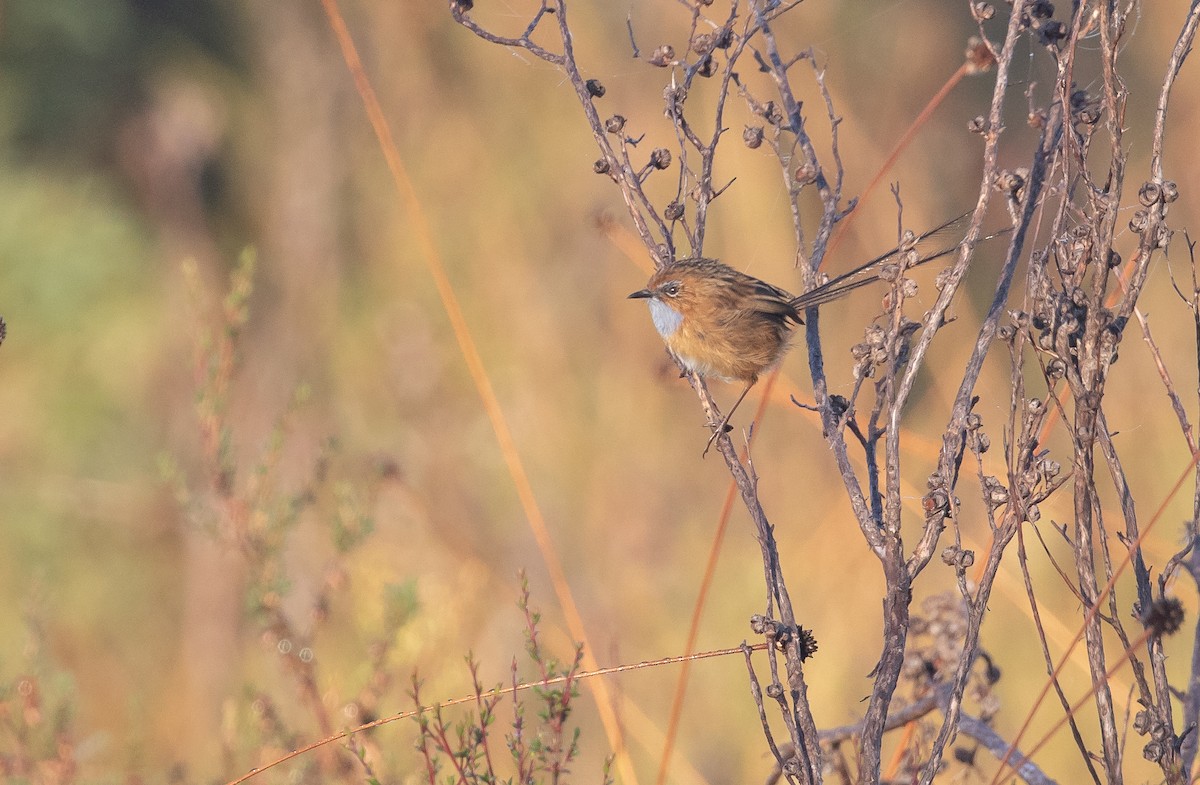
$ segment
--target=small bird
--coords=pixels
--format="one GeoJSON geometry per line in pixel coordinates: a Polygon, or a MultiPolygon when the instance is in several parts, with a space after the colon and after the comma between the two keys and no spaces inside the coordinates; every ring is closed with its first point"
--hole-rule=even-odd
{"type": "MultiPolygon", "coordinates": [[[[798,297],[780,288],[709,258],[691,258],[675,261],[655,272],[644,289],[629,294],[628,299],[648,299],[652,320],[671,354],[689,371],[704,377],[743,382],[745,388],[705,446],[705,456],[716,438],[727,430],[729,419],[761,375],[773,368],[786,353],[793,328],[803,323],[800,312],[841,297],[855,289],[879,279],[884,263],[897,261],[899,253],[957,224],[967,213],[912,239],[902,247],[889,251],[798,297]]],[[[958,244],[912,261],[907,267],[918,266],[956,251],[958,244]]]]}
{"type": "Polygon", "coordinates": [[[719,434],[724,432],[730,418],[761,374],[773,367],[785,354],[792,328],[803,323],[794,297],[788,292],[712,259],[694,258],[677,261],[659,270],[644,289],[631,293],[628,298],[648,299],[653,322],[671,352],[686,369],[699,375],[744,383],[744,390],[707,443],[704,455],[719,434]]]}

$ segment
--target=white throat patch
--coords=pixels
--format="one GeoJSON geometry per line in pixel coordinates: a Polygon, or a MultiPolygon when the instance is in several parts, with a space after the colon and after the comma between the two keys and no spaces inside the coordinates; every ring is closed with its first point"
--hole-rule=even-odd
{"type": "Polygon", "coordinates": [[[683,320],[683,315],[656,297],[649,300],[649,307],[654,325],[662,337],[666,338],[674,334],[680,326],[683,320]]]}

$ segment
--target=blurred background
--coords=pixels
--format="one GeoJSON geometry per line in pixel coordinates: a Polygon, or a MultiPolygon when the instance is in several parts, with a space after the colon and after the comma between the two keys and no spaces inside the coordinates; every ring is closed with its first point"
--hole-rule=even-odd
{"type": "MultiPolygon", "coordinates": [[[[0,698],[17,731],[0,733],[0,757],[43,762],[19,775],[38,781],[222,781],[270,760],[270,751],[324,735],[283,660],[301,647],[334,730],[405,709],[408,674],[420,672],[427,702],[470,693],[464,655],[474,652],[485,687],[504,681],[523,647],[517,571],[527,569],[546,647],[569,659],[571,639],[502,455],[421,252],[421,231],[395,190],[320,3],[207,0],[12,0],[0,6],[0,311],[10,326],[0,357],[0,698]],[[255,258],[244,326],[230,332],[222,315],[231,277],[247,254],[255,258]],[[271,530],[269,556],[250,560],[225,525],[231,517],[271,530]],[[390,674],[369,712],[351,707],[379,672],[390,674]],[[233,334],[236,365],[226,374],[215,359],[233,334]],[[264,706],[277,706],[283,730],[265,731],[264,706]],[[264,603],[289,624],[283,631],[261,620],[264,603]]],[[[624,299],[646,281],[649,260],[620,241],[629,224],[615,186],[590,171],[597,152],[569,84],[543,62],[482,42],[452,22],[444,3],[360,1],[341,4],[509,427],[601,665],[680,654],[730,477],[720,459],[699,457],[708,433],[696,398],[668,360],[643,304],[624,299]]],[[[790,356],[753,450],[762,498],[777,533],[796,609],[821,645],[806,674],[822,727],[855,722],[879,651],[880,571],[856,527],[814,417],[787,400],[811,401],[803,351],[790,356]]],[[[812,47],[837,107],[848,198],[861,193],[925,103],[959,67],[973,25],[965,4],[928,0],[868,3],[807,2],[779,23],[779,37],[796,51],[812,47]]],[[[686,43],[687,15],[678,3],[637,0],[572,6],[578,59],[607,89],[600,113],[623,113],[649,147],[672,139],[660,102],[667,74],[629,57],[628,15],[643,50],[686,43]]],[[[733,97],[718,180],[737,179],[710,212],[708,253],[785,288],[800,289],[787,200],[771,153],[740,144],[748,113],[733,97]]],[[[771,769],[740,656],[694,665],[672,782],[753,782],[771,769]]],[[[920,230],[969,209],[976,200],[981,141],[966,125],[988,109],[991,74],[960,82],[885,178],[900,183],[906,227],[920,230]]],[[[1144,517],[1160,507],[1190,456],[1139,334],[1127,334],[1106,407],[1144,517]]],[[[904,470],[915,533],[921,495],[1002,242],[977,260],[979,293],[936,347],[911,405],[904,470]]],[[[1015,561],[1001,573],[982,642],[1003,672],[997,730],[1010,737],[1046,676],[1015,561]]],[[[1145,4],[1121,60],[1128,89],[1129,204],[1146,175],[1154,105],[1184,4],[1145,4]]],[[[738,645],[765,602],[759,553],[743,510],[735,506],[697,642],[700,650],[738,645]]],[[[677,671],[663,666],[610,679],[638,777],[653,779],[677,671]]],[[[1142,301],[1179,390],[1197,389],[1195,330],[1160,259],[1142,301]]],[[[1182,196],[1170,213],[1173,229],[1195,226],[1197,73],[1186,66],[1173,97],[1165,163],[1182,196]]],[[[865,201],[826,269],[845,270],[897,242],[896,205],[883,187],[865,201]]],[[[829,307],[822,318],[832,392],[852,389],[850,348],[880,306],[877,291],[829,307]]],[[[1003,165],[1029,165],[1026,87],[1053,84],[1044,56],[1031,47],[1017,54],[1003,165]]],[[[1056,654],[1078,629],[1078,607],[1038,545],[1029,557],[1056,654]]],[[[372,732],[384,770],[404,781],[422,775],[409,722],[372,732]]],[[[995,355],[983,380],[980,412],[997,446],[1008,411],[1007,358],[995,355]]],[[[585,729],[575,777],[595,780],[609,747],[587,698],[572,717],[585,729]]],[[[537,4],[480,2],[475,18],[505,35],[523,30],[537,4]]],[[[1158,567],[1177,549],[1187,494],[1170,502],[1147,550],[1158,567]]],[[[813,135],[827,151],[828,122],[809,73],[797,68],[813,135]]],[[[1063,733],[1043,763],[1067,782],[1082,770],[1063,733]]],[[[965,545],[982,551],[989,537],[978,503],[966,498],[965,545]]],[[[1048,523],[1071,521],[1068,496],[1041,510],[1051,552],[1068,553],[1048,523]]],[[[952,570],[932,564],[913,604],[954,587],[952,570]]],[[[1089,683],[1081,654],[1063,678],[1078,697],[1089,683]]],[[[1184,679],[1189,642],[1176,639],[1172,665],[1184,679]]],[[[259,781],[293,781],[301,764],[288,764],[259,781]]],[[[1188,280],[1186,248],[1177,238],[1170,259],[1188,280]]],[[[929,271],[913,314],[934,302],[929,271]]],[[[1177,591],[1194,619],[1195,589],[1180,582],[1177,591]]],[[[1125,711],[1130,677],[1120,673],[1114,691],[1125,711]]],[[[740,435],[760,392],[734,418],[740,435]]],[[[1033,723],[1044,730],[1062,713],[1047,709],[1033,723]]],[[[717,384],[717,398],[728,406],[738,390],[717,384]]]]}

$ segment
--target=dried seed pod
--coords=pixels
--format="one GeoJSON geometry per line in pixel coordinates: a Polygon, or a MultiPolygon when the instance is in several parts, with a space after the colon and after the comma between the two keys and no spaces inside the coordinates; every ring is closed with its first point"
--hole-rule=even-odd
{"type": "Polygon", "coordinates": [[[606,158],[602,158],[595,161],[593,165],[593,171],[597,174],[607,174],[611,172],[611,167],[609,162],[606,158]]]}
{"type": "Polygon", "coordinates": [[[1146,229],[1149,220],[1149,216],[1145,210],[1136,210],[1129,223],[1129,229],[1133,232],[1140,233],[1146,229]]]}
{"type": "Polygon", "coordinates": [[[625,117],[619,114],[615,114],[605,120],[605,130],[610,133],[617,134],[622,132],[627,121],[625,117]]]}
{"type": "Polygon", "coordinates": [[[969,132],[979,134],[984,133],[987,127],[987,121],[982,115],[978,115],[969,121],[967,128],[969,132]]]}
{"type": "Polygon", "coordinates": [[[675,51],[672,46],[664,44],[655,49],[648,60],[649,63],[657,67],[666,67],[674,63],[675,57],[675,51]]]}
{"type": "Polygon", "coordinates": [[[655,169],[662,170],[669,168],[672,160],[672,156],[669,149],[660,147],[655,149],[651,152],[649,162],[655,169]]]}
{"type": "Polygon", "coordinates": [[[598,98],[603,97],[606,91],[602,83],[596,79],[588,79],[585,84],[588,93],[593,97],[598,98]]]}
{"type": "Polygon", "coordinates": [[[756,149],[760,147],[763,141],[764,135],[764,130],[762,126],[746,126],[743,133],[743,140],[746,146],[751,149],[756,149]]]}
{"type": "Polygon", "coordinates": [[[665,113],[667,117],[674,119],[682,116],[683,105],[687,97],[687,91],[682,85],[669,85],[664,89],[663,96],[666,106],[665,113]]]}
{"type": "Polygon", "coordinates": [[[1025,185],[1025,179],[1019,170],[1003,170],[997,175],[996,182],[996,187],[1000,190],[1010,194],[1015,195],[1025,185]]]}
{"type": "Polygon", "coordinates": [[[1162,188],[1159,184],[1149,181],[1144,183],[1139,190],[1138,197],[1141,204],[1147,208],[1161,201],[1163,197],[1163,192],[1162,188]]]}
{"type": "MultiPolygon", "coordinates": [[[[978,74],[991,70],[996,63],[992,48],[981,37],[973,36],[968,39],[967,48],[964,54],[966,63],[966,70],[968,74],[978,74]]],[[[975,7],[983,14],[989,18],[994,13],[994,8],[985,2],[976,3],[975,7]]]]}
{"type": "Polygon", "coordinates": [[[673,201],[668,204],[664,210],[664,217],[670,221],[676,221],[682,218],[684,214],[684,205],[677,201],[673,201]]]}
{"type": "Polygon", "coordinates": [[[1046,46],[1053,46],[1066,37],[1067,34],[1065,25],[1061,22],[1057,20],[1052,20],[1044,23],[1039,29],[1039,39],[1042,44],[1046,46]]]}
{"type": "Polygon", "coordinates": [[[794,177],[795,184],[800,187],[808,185],[816,181],[817,177],[817,169],[812,163],[806,162],[800,166],[795,170],[794,177]]]}

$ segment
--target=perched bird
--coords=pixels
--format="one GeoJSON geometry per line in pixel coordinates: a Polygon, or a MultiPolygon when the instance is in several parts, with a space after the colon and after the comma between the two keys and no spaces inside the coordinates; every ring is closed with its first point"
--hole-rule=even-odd
{"type": "Polygon", "coordinates": [[[677,261],[659,270],[650,280],[646,288],[632,293],[629,298],[647,299],[654,324],[670,351],[685,368],[701,376],[744,382],[745,388],[705,447],[705,454],[760,375],[774,366],[786,351],[791,330],[802,322],[794,297],[786,291],[711,259],[696,258],[677,261]]]}
{"type": "MultiPolygon", "coordinates": [[[[689,371],[705,377],[741,382],[746,386],[705,447],[705,455],[715,439],[726,430],[730,417],[762,374],[774,367],[786,352],[793,327],[802,324],[801,312],[838,298],[859,287],[877,280],[886,262],[897,262],[899,253],[956,224],[966,216],[960,216],[913,239],[901,248],[894,249],[798,297],[780,288],[709,258],[692,258],[674,261],[654,273],[645,288],[630,294],[628,298],[648,300],[653,322],[672,355],[689,371]]],[[[912,261],[907,267],[919,265],[950,254],[959,247],[955,245],[912,261]]]]}

